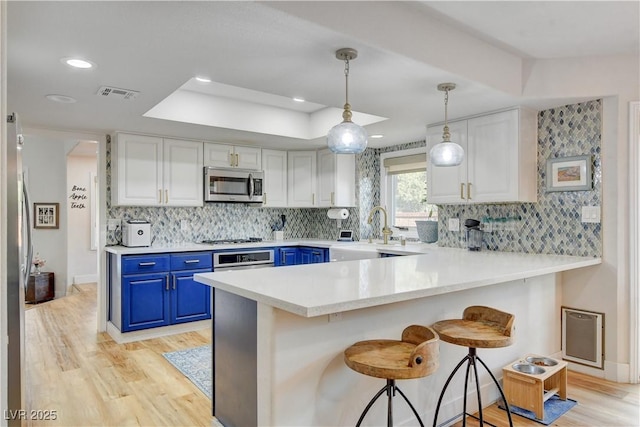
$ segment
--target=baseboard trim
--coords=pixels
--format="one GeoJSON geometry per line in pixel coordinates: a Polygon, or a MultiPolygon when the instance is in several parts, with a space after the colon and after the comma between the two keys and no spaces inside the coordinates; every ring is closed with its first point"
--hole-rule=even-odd
{"type": "Polygon", "coordinates": [[[188,332],[191,332],[212,327],[212,320],[203,320],[199,321],[168,326],[137,331],[122,333],[111,321],[107,322],[107,332],[118,344],[122,344],[149,339],[188,332]]]}

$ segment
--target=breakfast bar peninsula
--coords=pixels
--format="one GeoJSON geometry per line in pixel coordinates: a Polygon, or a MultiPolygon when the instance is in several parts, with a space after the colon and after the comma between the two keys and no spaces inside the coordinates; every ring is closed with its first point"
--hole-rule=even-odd
{"type": "MultiPolygon", "coordinates": [[[[359,340],[396,338],[406,326],[413,324],[429,325],[441,319],[460,317],[464,308],[471,305],[488,305],[515,315],[515,344],[499,351],[486,350],[480,355],[496,375],[501,376],[501,367],[527,353],[550,355],[560,352],[561,272],[601,264],[600,258],[494,252],[471,252],[460,249],[432,247],[421,254],[263,269],[195,274],[195,280],[214,287],[213,344],[213,414],[224,426],[334,426],[353,425],[372,394],[382,386],[383,381],[354,373],[343,363],[343,350],[359,340]]],[[[448,374],[466,350],[454,346],[440,345],[440,369],[430,377],[401,383],[402,387],[426,424],[431,423],[439,392],[448,374]]],[[[440,411],[440,420],[458,414],[462,392],[446,398],[440,411]]],[[[481,377],[483,402],[490,403],[497,398],[488,378],[481,377]]],[[[399,424],[414,417],[408,408],[398,403],[393,415],[399,424]]],[[[386,404],[373,406],[369,419],[386,419],[386,404]]]]}

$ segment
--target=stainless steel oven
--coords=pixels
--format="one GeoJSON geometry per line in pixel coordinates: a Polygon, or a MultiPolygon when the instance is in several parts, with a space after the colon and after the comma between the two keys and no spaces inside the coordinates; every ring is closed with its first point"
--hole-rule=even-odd
{"type": "Polygon", "coordinates": [[[204,167],[204,202],[228,202],[251,203],[263,203],[263,186],[264,172],[252,170],[232,169],[204,167]]]}
{"type": "Polygon", "coordinates": [[[244,249],[226,251],[214,253],[213,264],[213,272],[232,270],[237,270],[274,267],[274,249],[260,249],[258,250],[244,249]]]}

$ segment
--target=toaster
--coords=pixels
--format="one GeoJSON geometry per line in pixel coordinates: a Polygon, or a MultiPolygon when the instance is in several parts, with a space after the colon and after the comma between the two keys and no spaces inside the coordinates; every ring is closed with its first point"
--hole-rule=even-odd
{"type": "Polygon", "coordinates": [[[131,247],[139,247],[150,246],[151,242],[150,223],[145,220],[136,220],[133,219],[125,221],[122,230],[122,241],[124,246],[131,247]]]}

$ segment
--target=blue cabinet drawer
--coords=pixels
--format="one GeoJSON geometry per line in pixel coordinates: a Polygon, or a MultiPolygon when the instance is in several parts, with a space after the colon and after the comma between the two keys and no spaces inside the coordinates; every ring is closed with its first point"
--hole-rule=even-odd
{"type": "Polygon", "coordinates": [[[207,269],[212,269],[212,252],[186,252],[188,253],[171,254],[171,271],[184,270],[207,269]]]}
{"type": "Polygon", "coordinates": [[[138,274],[169,271],[170,262],[169,264],[170,258],[168,254],[163,254],[159,255],[126,256],[122,256],[122,274],[138,274]]]}

